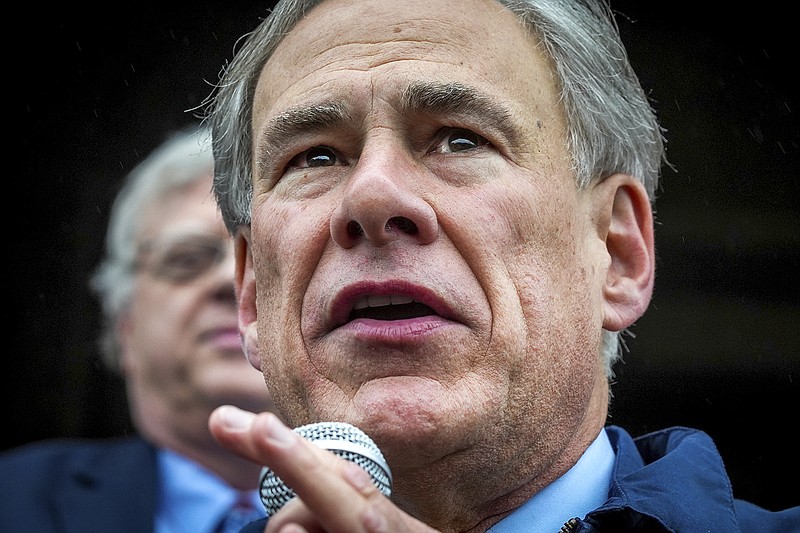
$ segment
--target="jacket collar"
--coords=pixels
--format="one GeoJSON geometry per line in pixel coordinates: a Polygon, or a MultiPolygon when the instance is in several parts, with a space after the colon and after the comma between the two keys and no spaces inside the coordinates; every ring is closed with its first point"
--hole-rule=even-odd
{"type": "Polygon", "coordinates": [[[606,526],[615,524],[620,527],[643,526],[658,526],[667,531],[739,531],[733,504],[732,488],[721,458],[711,438],[705,432],[681,427],[675,427],[647,434],[634,439],[624,430],[616,426],[608,426],[606,430],[616,455],[608,501],[587,516],[587,522],[606,526]]]}

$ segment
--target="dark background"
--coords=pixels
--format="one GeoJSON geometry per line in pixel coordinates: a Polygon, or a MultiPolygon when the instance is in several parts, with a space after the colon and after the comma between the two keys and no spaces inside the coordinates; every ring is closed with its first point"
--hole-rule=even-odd
{"type": "MultiPolygon", "coordinates": [[[[798,167],[800,140],[797,117],[797,28],[780,1],[765,0],[744,11],[732,6],[695,12],[696,2],[616,0],[611,5],[626,15],[618,20],[633,63],[667,130],[668,156],[677,171],[665,170],[656,210],[657,278],[652,307],[634,328],[614,389],[610,420],[638,434],[673,424],[702,428],[714,437],[729,469],[736,495],[773,509],[799,505],[797,428],[800,391],[800,296],[798,289],[800,234],[798,167]]],[[[88,278],[101,253],[108,207],[124,175],[174,129],[193,121],[193,112],[210,92],[223,63],[231,58],[237,37],[256,26],[269,4],[250,1],[231,6],[224,2],[197,1],[191,4],[111,9],[22,7],[22,16],[9,18],[10,34],[18,36],[6,49],[6,93],[13,109],[10,132],[7,217],[10,225],[4,293],[9,296],[10,345],[3,368],[7,428],[0,449],[54,436],[106,437],[131,432],[121,382],[102,369],[95,343],[99,328],[99,307],[86,287],[88,278]]]]}

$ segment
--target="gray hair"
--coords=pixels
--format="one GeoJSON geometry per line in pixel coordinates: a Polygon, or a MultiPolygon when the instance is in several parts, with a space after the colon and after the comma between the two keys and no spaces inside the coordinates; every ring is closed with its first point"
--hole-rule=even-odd
{"type": "Polygon", "coordinates": [[[120,350],[116,330],[116,322],[130,304],[135,284],[135,265],[137,257],[137,244],[144,214],[148,212],[147,207],[158,202],[165,194],[184,187],[200,179],[206,179],[212,174],[214,166],[210,132],[204,127],[184,130],[174,133],[155,149],[128,174],[111,207],[105,242],[105,252],[90,281],[90,287],[99,299],[103,315],[103,330],[100,337],[100,346],[104,361],[109,368],[118,371],[120,350]]]}
{"type": "MultiPolygon", "coordinates": [[[[629,62],[613,13],[605,0],[496,0],[514,13],[539,42],[551,59],[560,81],[561,99],[566,119],[569,146],[578,186],[582,188],[616,173],[629,174],[639,179],[654,203],[662,163],[666,163],[663,133],[651,104],[629,62]]],[[[207,100],[208,117],[213,134],[213,148],[216,165],[214,187],[217,200],[229,231],[250,223],[253,190],[252,175],[252,141],[251,118],[255,89],[261,70],[283,38],[308,11],[324,0],[280,0],[270,15],[252,32],[245,36],[243,44],[223,73],[212,99],[207,100]]],[[[621,357],[619,333],[603,330],[603,352],[607,376],[613,377],[613,365],[621,357]]]]}

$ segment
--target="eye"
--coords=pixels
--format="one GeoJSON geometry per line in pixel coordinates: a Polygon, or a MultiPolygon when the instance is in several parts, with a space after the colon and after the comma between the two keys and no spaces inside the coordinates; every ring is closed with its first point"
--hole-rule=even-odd
{"type": "Polygon", "coordinates": [[[472,131],[461,128],[455,128],[446,130],[440,142],[437,146],[435,151],[442,153],[453,153],[478,148],[489,144],[488,140],[482,136],[472,131]]]}
{"type": "Polygon", "coordinates": [[[176,281],[184,281],[192,279],[207,271],[223,259],[226,251],[223,247],[192,243],[184,243],[172,247],[156,258],[155,267],[156,273],[162,277],[176,281]]]}
{"type": "Polygon", "coordinates": [[[191,281],[205,274],[222,263],[231,252],[232,248],[232,242],[212,239],[195,240],[170,239],[159,242],[155,241],[142,244],[139,255],[133,267],[137,270],[143,270],[160,279],[174,283],[180,284],[191,281]]]}
{"type": "Polygon", "coordinates": [[[303,168],[312,168],[317,167],[332,166],[336,165],[340,158],[335,150],[326,146],[316,146],[298,154],[289,163],[288,167],[303,168]]]}

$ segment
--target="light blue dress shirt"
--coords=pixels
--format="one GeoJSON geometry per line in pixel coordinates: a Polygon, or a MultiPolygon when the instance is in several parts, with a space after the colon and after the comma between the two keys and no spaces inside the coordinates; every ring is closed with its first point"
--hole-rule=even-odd
{"type": "Polygon", "coordinates": [[[615,455],[604,428],[573,467],[509,515],[489,529],[489,533],[557,533],[568,520],[574,517],[581,518],[607,501],[615,455]]]}
{"type": "MultiPolygon", "coordinates": [[[[212,533],[217,525],[239,497],[240,492],[225,484],[219,477],[192,461],[171,451],[159,450],[158,458],[161,492],[155,522],[155,533],[212,533]]],[[[246,493],[257,510],[264,510],[256,490],[246,493]]]]}

